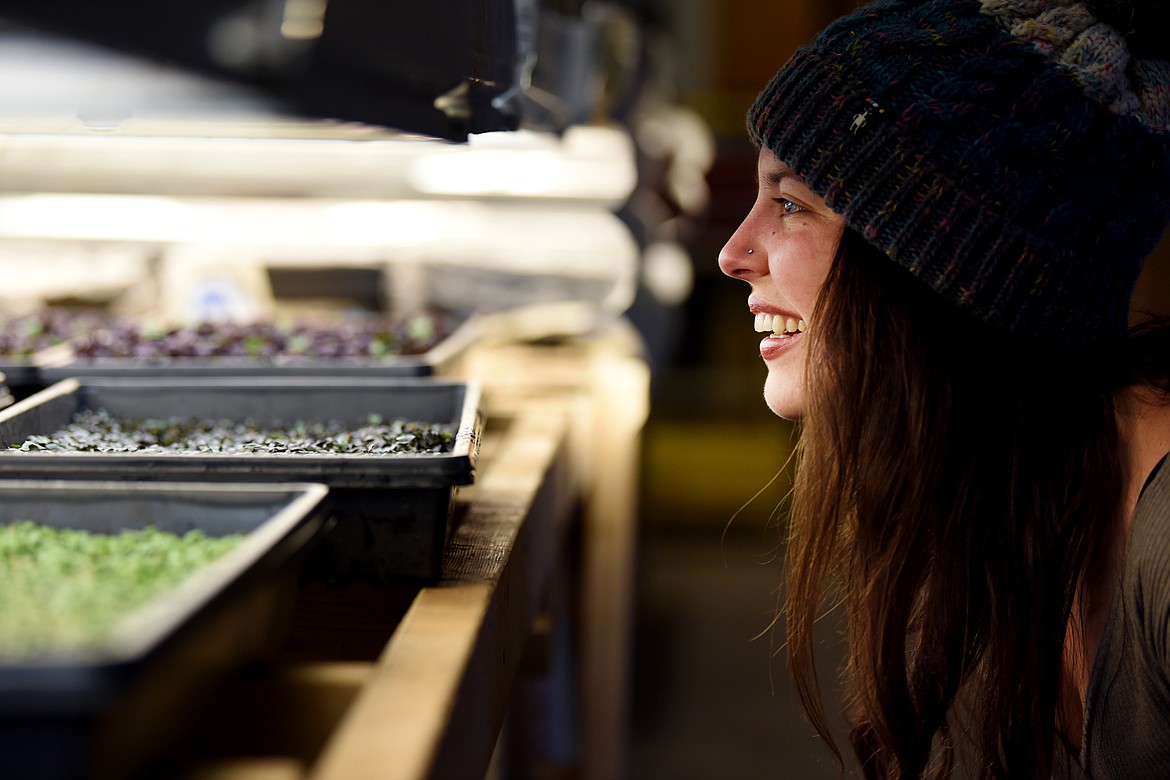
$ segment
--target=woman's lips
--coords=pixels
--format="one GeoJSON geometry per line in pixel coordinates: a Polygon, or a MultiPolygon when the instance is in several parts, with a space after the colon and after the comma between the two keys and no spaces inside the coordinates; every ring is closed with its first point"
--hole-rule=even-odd
{"type": "Polygon", "coordinates": [[[771,335],[763,339],[760,343],[760,355],[766,361],[778,358],[794,348],[805,337],[803,332],[780,335],[771,335]]]}

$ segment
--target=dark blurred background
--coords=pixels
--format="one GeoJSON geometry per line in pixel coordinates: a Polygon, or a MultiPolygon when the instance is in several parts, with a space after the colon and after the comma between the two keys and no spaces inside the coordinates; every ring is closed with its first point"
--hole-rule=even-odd
{"type": "MultiPolygon", "coordinates": [[[[634,780],[764,777],[801,779],[838,777],[837,765],[803,719],[790,684],[781,624],[773,625],[781,576],[782,501],[788,483],[783,473],[794,437],[790,426],[772,416],[760,399],[764,372],[746,308],[747,286],[719,274],[717,252],[747,211],[753,198],[755,153],[746,139],[742,119],[753,98],[796,46],[810,39],[824,24],[856,5],[848,0],[686,0],[658,9],[676,56],[677,100],[700,114],[712,131],[716,152],[708,177],[710,206],[688,245],[694,259],[695,285],[686,307],[684,334],[675,360],[656,375],[654,402],[646,430],[643,470],[641,558],[635,655],[632,770],[634,780]]],[[[1170,248],[1165,239],[1147,268],[1135,299],[1135,310],[1170,313],[1170,248]]],[[[830,706],[840,653],[839,626],[832,615],[825,620],[820,664],[830,706]]]]}

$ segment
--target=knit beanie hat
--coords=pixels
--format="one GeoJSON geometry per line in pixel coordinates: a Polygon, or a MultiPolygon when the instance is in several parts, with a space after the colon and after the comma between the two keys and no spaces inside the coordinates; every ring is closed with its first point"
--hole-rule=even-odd
{"type": "Polygon", "coordinates": [[[1170,219],[1170,62],[1150,51],[1133,7],[1115,0],[881,0],[837,20],[781,68],[748,112],[749,133],[756,144],[768,148],[855,230],[947,299],[989,324],[1041,344],[1070,347],[1103,344],[1125,333],[1132,292],[1142,265],[1170,219]]]}

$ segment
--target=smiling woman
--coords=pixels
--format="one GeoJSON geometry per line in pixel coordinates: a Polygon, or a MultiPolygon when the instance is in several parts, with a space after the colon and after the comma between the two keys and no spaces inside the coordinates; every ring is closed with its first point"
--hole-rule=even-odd
{"type": "Polygon", "coordinates": [[[781,417],[796,419],[804,409],[803,385],[806,350],[803,343],[817,297],[835,252],[845,221],[794,176],[791,170],[767,149],[760,150],[758,164],[758,194],[750,213],[721,251],[719,261],[722,272],[751,284],[748,308],[755,318],[755,331],[769,334],[760,342],[760,353],[769,370],[763,395],[770,409],[781,417]]]}
{"type": "Polygon", "coordinates": [[[867,778],[944,777],[957,766],[971,777],[1170,777],[1170,656],[1163,627],[1170,610],[1170,470],[1158,469],[1170,449],[1170,324],[1149,321],[1127,330],[1130,300],[1139,271],[1170,219],[1170,51],[1153,35],[1156,3],[1061,0],[880,0],[837,20],[779,70],[748,112],[748,131],[759,150],[757,200],[719,255],[723,272],[752,286],[748,299],[768,371],[764,398],[775,413],[798,420],[800,439],[789,526],[785,615],[791,666],[806,710],[821,736],[830,737],[813,661],[814,629],[830,582],[848,623],[847,706],[853,749],[867,778]]]}

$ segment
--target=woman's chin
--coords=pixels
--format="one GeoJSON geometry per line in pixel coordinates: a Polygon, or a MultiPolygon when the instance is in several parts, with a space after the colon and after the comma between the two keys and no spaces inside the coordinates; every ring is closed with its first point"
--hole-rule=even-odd
{"type": "Polygon", "coordinates": [[[786,376],[779,376],[777,372],[769,372],[764,388],[764,400],[771,411],[779,417],[789,420],[798,420],[802,415],[804,407],[804,395],[799,383],[786,376]]]}

